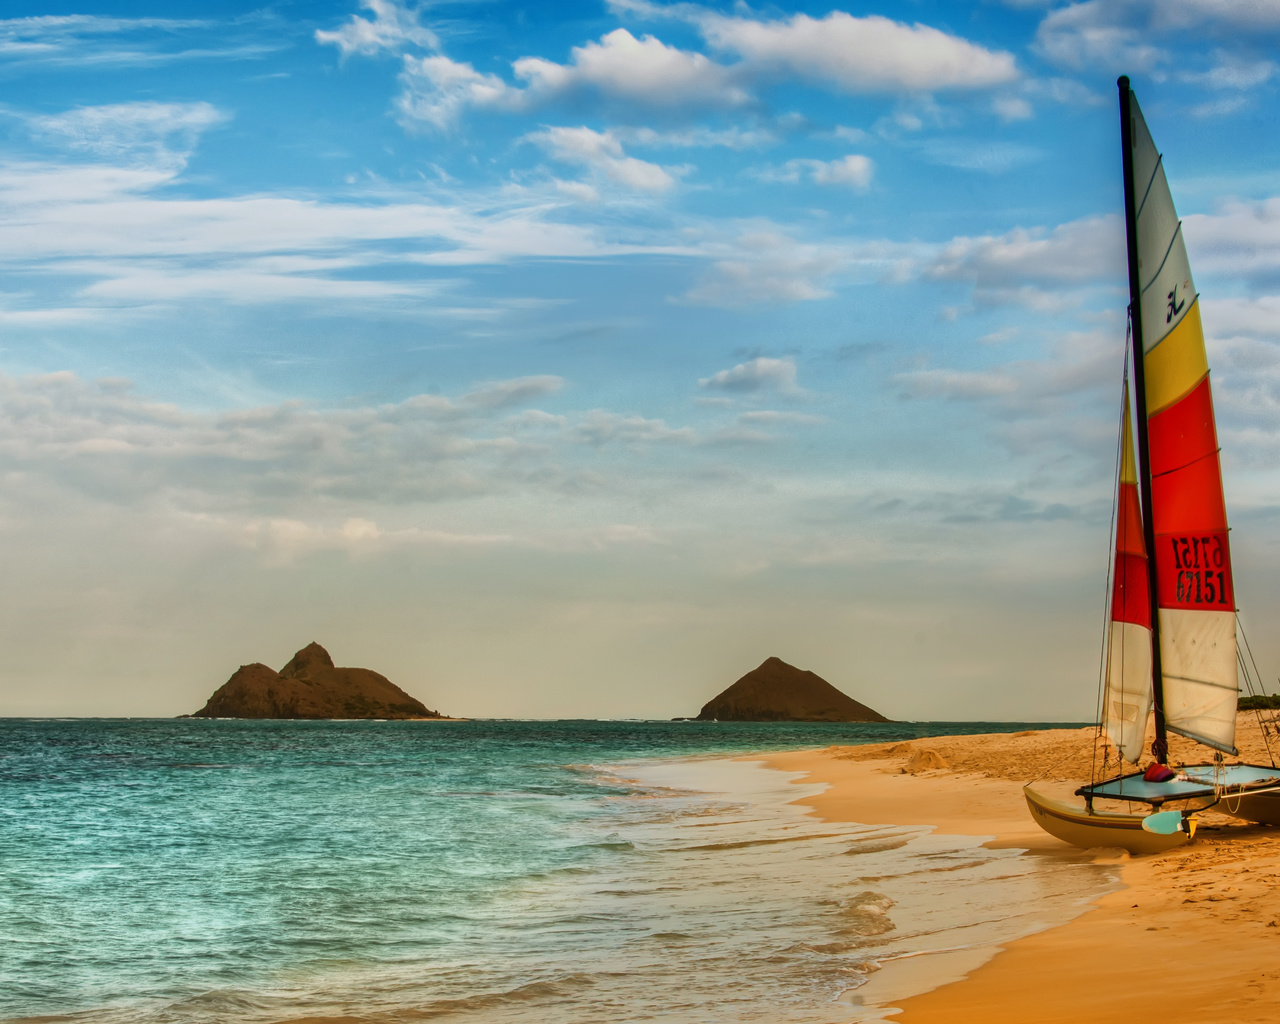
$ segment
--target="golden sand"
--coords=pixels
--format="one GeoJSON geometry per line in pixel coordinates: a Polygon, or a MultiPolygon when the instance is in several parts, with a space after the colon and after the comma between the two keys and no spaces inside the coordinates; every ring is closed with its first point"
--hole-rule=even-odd
{"type": "MultiPolygon", "coordinates": [[[[1205,812],[1194,842],[1165,854],[1133,858],[1120,853],[1122,889],[1101,898],[1087,913],[1063,926],[1014,941],[980,966],[952,963],[936,971],[927,956],[885,966],[858,994],[900,1024],[1025,1024],[1032,1022],[1123,1022],[1127,1024],[1151,1015],[1179,1020],[1245,1024],[1280,1021],[1280,828],[1246,824],[1223,814],[1205,812]],[[925,993],[900,1000],[891,997],[902,990],[925,993]]],[[[1041,831],[1028,817],[1022,785],[1043,777],[1042,789],[1065,794],[1091,775],[1094,730],[1055,729],[1011,734],[933,737],[910,742],[769,755],[766,763],[781,770],[807,772],[804,783],[828,783],[825,793],[802,801],[827,820],[872,824],[933,825],[943,833],[992,836],[991,845],[1025,848],[1030,856],[1073,858],[1083,855],[1041,831]]],[[[1243,761],[1270,763],[1255,714],[1241,712],[1237,735],[1243,761]]],[[[1171,761],[1202,761],[1203,749],[1175,739],[1171,761]]],[[[1092,855],[1115,862],[1113,850],[1092,855]]],[[[1274,735],[1270,739],[1280,761],[1280,748],[1274,735]]]]}

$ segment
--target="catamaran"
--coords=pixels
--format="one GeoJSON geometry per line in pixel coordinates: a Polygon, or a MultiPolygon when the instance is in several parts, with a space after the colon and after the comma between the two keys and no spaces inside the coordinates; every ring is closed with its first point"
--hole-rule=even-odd
{"type": "Polygon", "coordinates": [[[1225,755],[1238,756],[1235,741],[1239,680],[1250,676],[1237,645],[1237,616],[1216,429],[1199,303],[1163,164],[1126,76],[1119,78],[1119,89],[1130,304],[1129,317],[1136,451],[1130,421],[1129,356],[1126,352],[1113,538],[1114,558],[1099,726],[1121,760],[1140,768],[1150,718],[1154,716],[1153,762],[1147,769],[1091,782],[1075,791],[1082,804],[1053,799],[1028,785],[1024,791],[1033,819],[1050,834],[1081,847],[1115,846],[1137,853],[1161,852],[1193,838],[1197,813],[1212,805],[1244,820],[1280,824],[1280,768],[1226,761],[1225,755]],[[1213,750],[1212,762],[1169,766],[1169,732],[1213,750]]]}

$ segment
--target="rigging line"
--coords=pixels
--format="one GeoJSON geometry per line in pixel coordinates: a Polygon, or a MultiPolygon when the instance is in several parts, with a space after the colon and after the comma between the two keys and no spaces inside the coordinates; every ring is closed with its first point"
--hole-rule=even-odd
{"type": "MultiPolygon", "coordinates": [[[[1262,716],[1262,710],[1261,706],[1255,706],[1253,710],[1271,766],[1276,768],[1276,759],[1269,740],[1267,726],[1262,716]]],[[[1245,679],[1250,695],[1254,693],[1254,683],[1250,675],[1249,667],[1246,663],[1244,652],[1241,647],[1237,644],[1237,659],[1239,667],[1245,679]]],[[[1247,648],[1247,639],[1244,635],[1243,627],[1237,614],[1237,629],[1247,648]]],[[[1258,676],[1258,690],[1262,692],[1261,680],[1258,676]]]]}
{"type": "MultiPolygon", "coordinates": [[[[1252,665],[1254,674],[1258,682],[1258,690],[1265,696],[1265,690],[1262,683],[1261,676],[1256,664],[1239,612],[1237,611],[1236,616],[1237,628],[1240,636],[1244,643],[1244,648],[1252,665]]],[[[1263,739],[1272,767],[1276,767],[1276,758],[1269,741],[1266,729],[1262,721],[1261,708],[1255,708],[1255,713],[1263,739]]],[[[1239,653],[1239,646],[1236,651],[1239,653]]]]}
{"type": "MultiPolygon", "coordinates": [[[[1113,481],[1113,494],[1106,580],[1103,605],[1103,625],[1098,687],[1095,708],[1095,735],[1091,765],[1091,784],[1096,782],[1096,767],[1098,740],[1103,730],[1103,715],[1105,698],[1107,661],[1109,645],[1110,620],[1117,526],[1117,514],[1124,432],[1127,426],[1128,370],[1132,333],[1132,321],[1130,315],[1127,319],[1125,346],[1123,358],[1122,391],[1120,426],[1117,437],[1113,481]]],[[[1124,631],[1121,630],[1121,643],[1124,644],[1124,631]]],[[[1123,646],[1120,659],[1123,666],[1123,646]]],[[[1108,760],[1104,755],[1104,768],[1108,760]]]]}

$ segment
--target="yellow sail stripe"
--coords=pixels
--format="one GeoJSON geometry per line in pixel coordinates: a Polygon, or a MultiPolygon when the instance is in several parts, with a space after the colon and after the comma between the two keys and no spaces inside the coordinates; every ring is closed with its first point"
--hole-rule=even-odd
{"type": "Polygon", "coordinates": [[[1197,299],[1177,326],[1153,348],[1146,353],[1144,362],[1147,411],[1149,417],[1170,406],[1190,392],[1208,372],[1202,325],[1197,299]]]}
{"type": "Polygon", "coordinates": [[[1126,387],[1123,403],[1123,437],[1121,463],[1119,480],[1121,484],[1137,484],[1137,475],[1133,441],[1130,420],[1128,390],[1126,387]]]}

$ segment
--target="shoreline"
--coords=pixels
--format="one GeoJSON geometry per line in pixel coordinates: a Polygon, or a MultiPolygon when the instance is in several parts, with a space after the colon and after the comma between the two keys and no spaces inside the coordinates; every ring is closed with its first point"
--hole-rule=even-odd
{"type": "MultiPolygon", "coordinates": [[[[1029,817],[1021,787],[1049,767],[1039,786],[1067,793],[1089,775],[1093,729],[1044,729],[1020,733],[926,738],[902,743],[761,754],[751,758],[778,770],[804,773],[797,782],[826,784],[824,793],[796,800],[825,821],[934,826],[937,833],[989,837],[984,846],[1027,851],[1022,855],[1117,866],[1120,888],[1095,899],[1072,920],[994,947],[947,951],[886,961],[855,996],[863,1011],[852,1020],[920,1024],[1022,1024],[1030,1020],[1068,1024],[1084,1020],[1129,1024],[1136,1014],[1167,1013],[1186,1019],[1252,1024],[1273,1021],[1280,1010],[1280,928],[1280,828],[1251,825],[1217,812],[1205,812],[1195,842],[1161,855],[1136,857],[1114,850],[1081,851],[1042,832],[1029,817]]],[[[1242,756],[1249,761],[1265,756],[1242,738],[1259,731],[1252,715],[1240,722],[1242,756]]],[[[1173,752],[1189,759],[1190,749],[1173,752]]]]}

